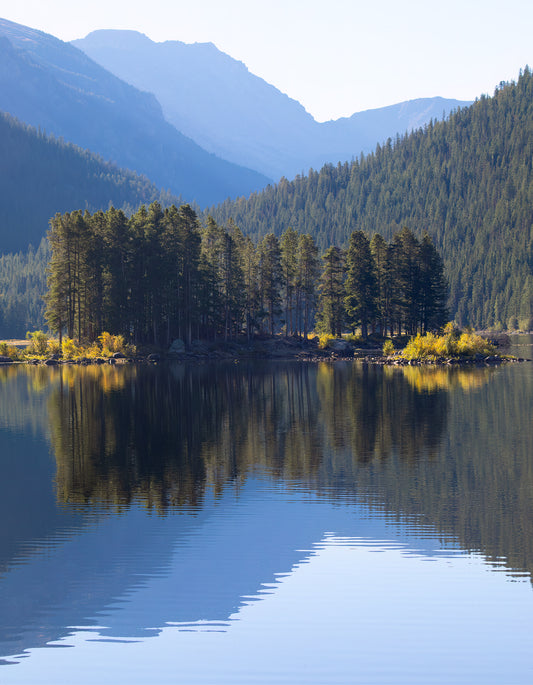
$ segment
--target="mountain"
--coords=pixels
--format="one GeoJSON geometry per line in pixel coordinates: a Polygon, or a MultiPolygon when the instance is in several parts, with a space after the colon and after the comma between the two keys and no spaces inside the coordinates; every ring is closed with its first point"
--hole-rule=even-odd
{"type": "Polygon", "coordinates": [[[6,114],[0,113],[0,141],[2,152],[0,156],[0,176],[2,180],[2,201],[0,205],[0,254],[27,249],[30,243],[37,247],[47,231],[49,219],[57,213],[79,209],[107,209],[110,204],[118,208],[133,209],[156,200],[166,204],[177,201],[174,197],[160,191],[146,178],[121,169],[94,154],[60,140],[48,136],[6,114]]]}
{"type": "Polygon", "coordinates": [[[320,171],[288,181],[284,178],[278,184],[248,198],[225,203],[210,210],[216,221],[223,224],[231,217],[243,231],[258,237],[274,231],[278,236],[289,226],[299,231],[313,234],[323,249],[332,244],[345,245],[351,232],[357,228],[372,233],[378,231],[388,240],[399,227],[406,226],[420,235],[427,230],[444,259],[451,290],[449,308],[459,323],[479,328],[493,326],[530,328],[533,324],[533,76],[527,67],[515,83],[501,84],[492,97],[483,96],[471,106],[457,111],[444,121],[434,122],[421,129],[378,147],[374,153],[343,165],[325,165],[320,171]]]}
{"type": "Polygon", "coordinates": [[[260,78],[250,73],[245,65],[220,51],[212,44],[188,44],[178,41],[155,43],[143,34],[133,31],[100,30],[72,42],[98,63],[125,81],[156,96],[168,121],[207,150],[233,162],[256,169],[277,180],[283,176],[291,178],[312,168],[320,168],[324,163],[350,160],[363,152],[371,152],[377,143],[422,125],[468,103],[440,98],[422,99],[356,114],[351,117],[319,124],[300,104],[260,78]]]}
{"type": "Polygon", "coordinates": [[[0,109],[27,123],[97,153],[121,166],[147,176],[156,184],[201,205],[222,201],[228,197],[236,197],[264,187],[270,180],[256,172],[234,165],[207,152],[177,130],[165,120],[159,104],[154,96],[140,91],[111,74],[75,47],[39,31],[0,18],[0,109]]]}

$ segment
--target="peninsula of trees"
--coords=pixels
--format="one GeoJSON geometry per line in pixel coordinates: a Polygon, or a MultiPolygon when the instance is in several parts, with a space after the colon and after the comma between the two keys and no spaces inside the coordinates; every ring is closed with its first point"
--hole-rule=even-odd
{"type": "Polygon", "coordinates": [[[82,342],[94,341],[105,331],[121,334],[136,344],[152,344],[165,347],[178,338],[189,344],[193,339],[224,340],[263,333],[307,336],[312,329],[336,335],[348,330],[359,332],[364,339],[371,332],[387,335],[435,330],[446,322],[447,287],[441,258],[427,234],[419,241],[406,227],[395,234],[389,244],[377,233],[370,238],[360,230],[352,232],[346,252],[335,245],[328,248],[320,260],[317,244],[311,236],[286,227],[279,239],[271,232],[256,244],[231,221],[222,227],[209,217],[203,226],[189,204],[162,209],[157,202],[142,207],[128,219],[122,210],[57,214],[51,221],[49,240],[51,249],[46,317],[51,330],[82,342]]]}

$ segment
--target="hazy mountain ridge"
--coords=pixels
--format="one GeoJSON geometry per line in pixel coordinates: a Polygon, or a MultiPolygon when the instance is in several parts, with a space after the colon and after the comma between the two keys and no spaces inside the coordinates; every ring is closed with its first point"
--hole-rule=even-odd
{"type": "Polygon", "coordinates": [[[351,160],[362,152],[373,151],[377,143],[424,124],[469,103],[441,98],[420,99],[383,108],[361,112],[340,120],[318,123],[300,104],[248,70],[246,66],[217,49],[213,44],[187,44],[179,41],[153,42],[146,35],[133,31],[100,30],[72,42],[96,61],[124,80],[146,91],[153,92],[161,104],[165,117],[181,131],[209,150],[227,159],[259,170],[276,179],[286,176],[290,178],[313,167],[318,169],[325,163],[351,160]]]}
{"type": "Polygon", "coordinates": [[[0,19],[0,108],[25,122],[97,153],[119,165],[148,176],[154,183],[201,205],[241,195],[265,186],[269,179],[253,171],[236,166],[205,151],[190,139],[180,133],[164,119],[160,106],[154,96],[125,83],[94,62],[80,50],[45,33],[0,19]]]}
{"type": "Polygon", "coordinates": [[[157,44],[142,34],[132,31],[115,31],[101,30],[73,43],[112,72],[141,89],[155,94],[168,121],[207,149],[235,162],[245,159],[276,180],[289,172],[287,167],[293,163],[291,146],[304,147],[316,123],[300,104],[280,92],[264,80],[252,75],[244,64],[223,53],[211,44],[188,44],[173,40],[157,44]],[[276,144],[280,136],[285,145],[276,144]]]}

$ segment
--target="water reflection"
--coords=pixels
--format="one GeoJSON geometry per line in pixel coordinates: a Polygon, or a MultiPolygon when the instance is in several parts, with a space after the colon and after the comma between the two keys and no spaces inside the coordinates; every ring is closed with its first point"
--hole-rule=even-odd
{"type": "Polygon", "coordinates": [[[533,569],[533,491],[531,405],[533,377],[526,368],[464,369],[383,368],[356,363],[311,365],[283,364],[205,366],[14,368],[0,370],[0,438],[0,509],[4,525],[0,542],[1,653],[9,654],[65,636],[66,626],[109,626],[103,636],[143,636],[166,624],[224,626],[246,596],[256,596],[260,587],[301,562],[303,552],[324,538],[326,524],[339,537],[353,538],[355,520],[368,539],[383,540],[393,525],[397,536],[426,557],[434,556],[437,543],[480,553],[497,567],[530,573],[533,569]]]}
{"type": "Polygon", "coordinates": [[[57,466],[57,497],[62,504],[124,506],[135,500],[160,512],[175,506],[201,507],[206,485],[218,493],[226,482],[239,482],[258,467],[270,473],[272,478],[290,481],[333,498],[373,502],[396,516],[421,516],[447,534],[457,536],[466,549],[481,551],[491,558],[511,558],[514,566],[533,570],[533,551],[526,540],[533,540],[533,477],[529,457],[533,452],[530,424],[531,375],[507,368],[466,370],[462,369],[386,368],[361,364],[344,363],[311,365],[227,365],[192,367],[177,365],[155,368],[63,369],[48,398],[47,407],[53,452],[57,466]]]}
{"type": "MultiPolygon", "coordinates": [[[[331,473],[352,471],[354,465],[397,456],[410,464],[424,457],[434,457],[447,422],[448,396],[441,384],[424,382],[422,392],[405,371],[345,363],[341,364],[299,365],[252,367],[217,366],[194,368],[177,365],[161,368],[65,369],[47,399],[52,448],[57,464],[57,492],[60,503],[86,505],[97,502],[119,508],[135,500],[163,512],[168,506],[199,506],[206,484],[218,489],[229,480],[242,479],[251,468],[267,468],[274,477],[314,483],[318,489],[324,476],[320,468],[327,459],[331,473]]],[[[457,373],[446,377],[455,383],[457,373]]]]}

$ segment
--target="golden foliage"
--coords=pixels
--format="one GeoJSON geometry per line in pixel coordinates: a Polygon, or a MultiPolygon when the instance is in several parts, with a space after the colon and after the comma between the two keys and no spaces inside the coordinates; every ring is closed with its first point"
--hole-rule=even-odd
{"type": "Polygon", "coordinates": [[[319,349],[327,349],[331,341],[337,339],[336,336],[333,335],[329,333],[322,333],[318,336],[319,338],[319,344],[318,342],[319,349]]]}
{"type": "Polygon", "coordinates": [[[410,340],[402,352],[401,357],[408,360],[436,360],[440,358],[469,357],[480,355],[486,356],[495,354],[495,347],[488,341],[480,336],[473,333],[463,333],[452,324],[447,324],[441,337],[430,332],[423,336],[419,334],[410,340]]]}
{"type": "Polygon", "coordinates": [[[384,356],[392,356],[395,352],[394,344],[393,343],[391,339],[388,339],[384,342],[382,351],[384,356]]]}
{"type": "Polygon", "coordinates": [[[16,347],[5,342],[0,342],[0,356],[8,357],[15,361],[21,360],[23,358],[23,354],[22,350],[16,347]]]}
{"type": "Polygon", "coordinates": [[[457,368],[451,368],[439,366],[401,366],[401,371],[410,386],[418,392],[423,393],[431,393],[439,391],[448,391],[454,388],[458,387],[467,392],[478,389],[484,385],[488,380],[492,369],[484,368],[469,368],[465,369],[457,368]]]}

